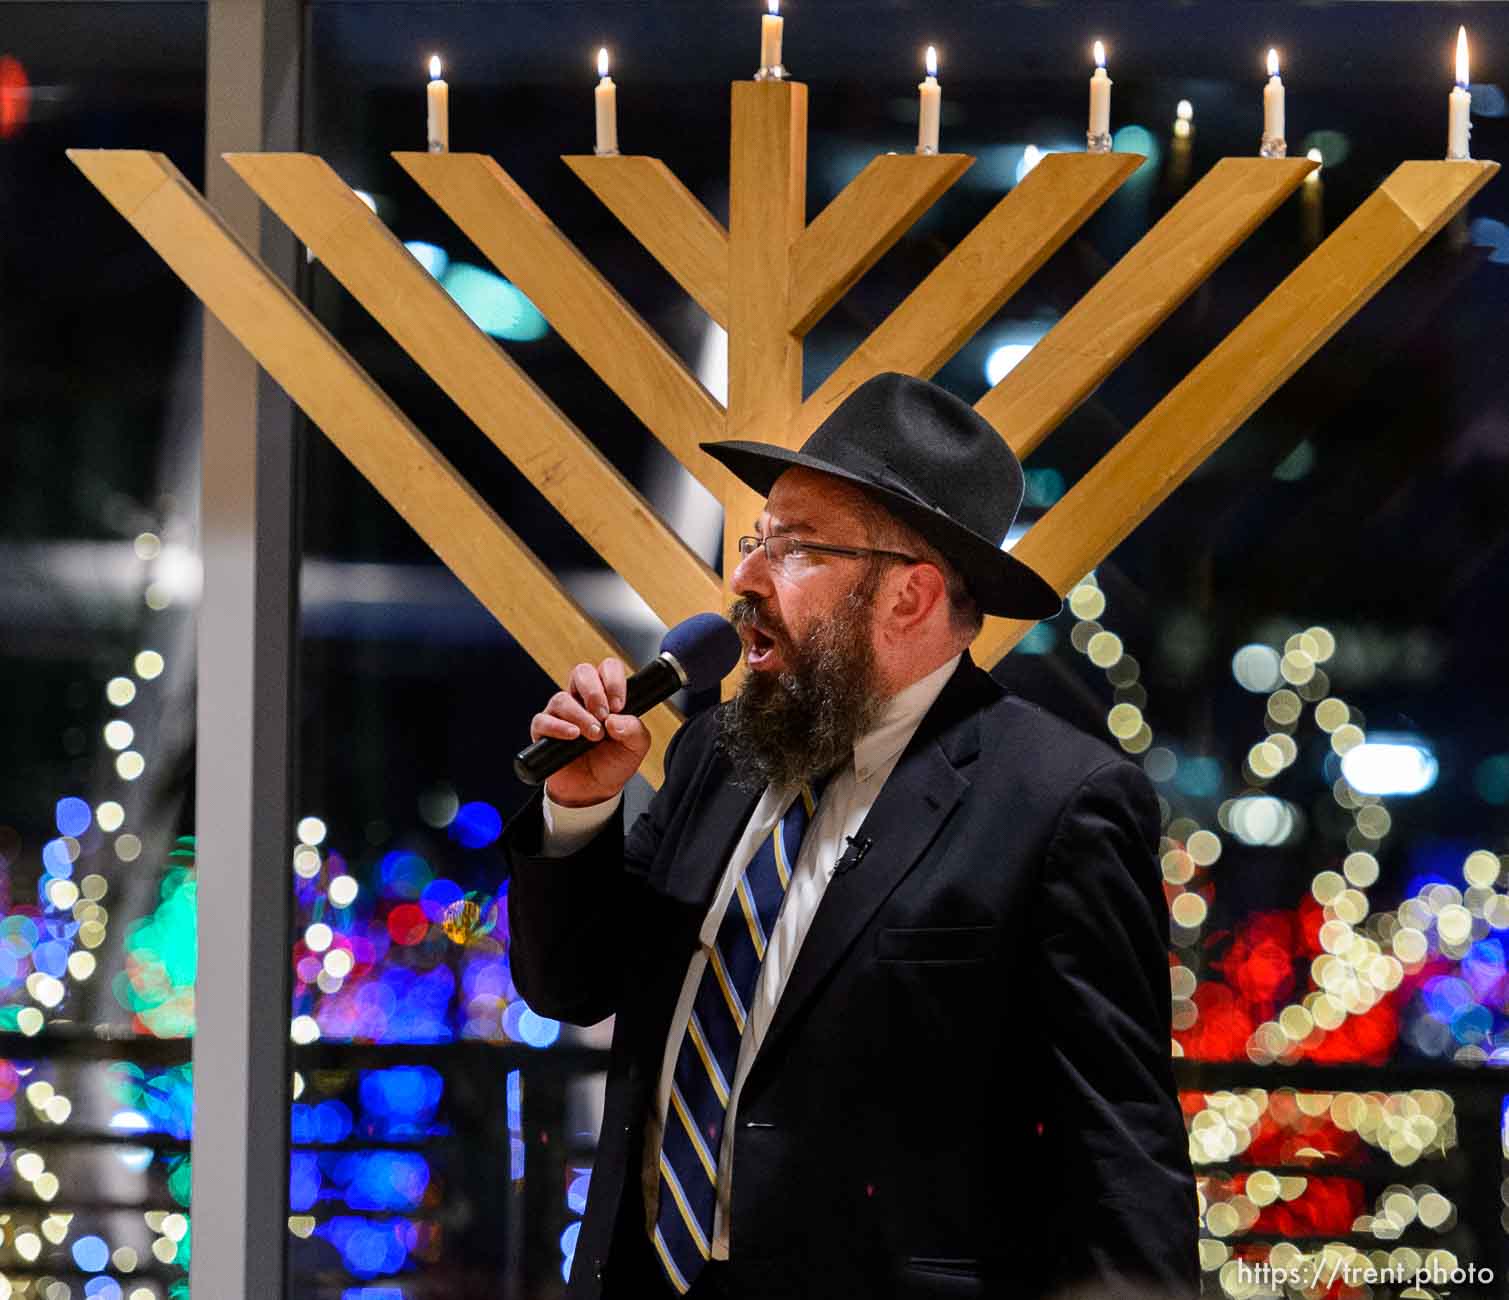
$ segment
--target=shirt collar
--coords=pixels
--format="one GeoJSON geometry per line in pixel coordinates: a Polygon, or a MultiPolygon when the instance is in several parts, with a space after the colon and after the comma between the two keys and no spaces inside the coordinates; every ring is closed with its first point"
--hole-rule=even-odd
{"type": "Polygon", "coordinates": [[[889,699],[880,718],[872,728],[857,740],[854,746],[854,766],[858,780],[864,782],[905,748],[924,716],[940,694],[962,659],[962,651],[922,678],[908,685],[889,699]]]}

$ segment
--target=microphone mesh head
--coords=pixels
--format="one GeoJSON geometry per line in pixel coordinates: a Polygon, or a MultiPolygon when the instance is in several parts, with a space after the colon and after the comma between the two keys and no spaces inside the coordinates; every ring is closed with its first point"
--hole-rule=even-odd
{"type": "Polygon", "coordinates": [[[661,652],[672,655],[688,676],[687,689],[694,692],[706,691],[717,685],[738,663],[742,650],[742,644],[738,634],[726,619],[716,613],[700,613],[668,630],[661,644],[661,652]]]}

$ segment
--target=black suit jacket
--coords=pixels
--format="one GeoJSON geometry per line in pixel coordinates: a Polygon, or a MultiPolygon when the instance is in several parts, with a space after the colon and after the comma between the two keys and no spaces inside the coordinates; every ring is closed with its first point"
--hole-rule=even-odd
{"type": "MultiPolygon", "coordinates": [[[[1171,1068],[1167,912],[1156,855],[1160,824],[1155,794],[1140,769],[1100,742],[1005,691],[965,655],[884,785],[860,833],[874,842],[859,866],[830,880],[741,1093],[731,1186],[730,1256],[772,1261],[770,1295],[1037,1296],[1075,1279],[1101,1280],[1118,1296],[1147,1280],[1179,1295],[1198,1288],[1195,1188],[1171,1068]]],[[[664,785],[625,837],[622,811],[584,848],[568,858],[540,858],[540,795],[513,820],[504,841],[513,872],[508,897],[513,979],[536,1012],[583,1026],[616,1014],[602,1131],[573,1272],[571,1295],[596,1300],[622,1196],[638,1197],[644,1129],[676,1000],[708,905],[757,798],[733,785],[710,710],[687,723],[670,742],[664,785]]]]}

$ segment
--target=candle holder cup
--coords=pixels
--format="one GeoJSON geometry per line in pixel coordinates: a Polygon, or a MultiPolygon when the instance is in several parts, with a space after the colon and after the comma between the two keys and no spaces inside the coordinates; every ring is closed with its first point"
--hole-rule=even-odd
{"type": "Polygon", "coordinates": [[[1087,132],[1086,139],[1086,146],[1087,152],[1100,154],[1112,152],[1112,135],[1108,132],[1098,133],[1094,132],[1087,132]]]}
{"type": "Polygon", "coordinates": [[[1287,158],[1287,146],[1285,137],[1264,135],[1261,139],[1259,153],[1259,157],[1270,158],[1287,158]]]}
{"type": "Polygon", "coordinates": [[[759,69],[754,76],[754,81],[787,80],[789,75],[783,64],[773,66],[764,66],[759,69]]]}

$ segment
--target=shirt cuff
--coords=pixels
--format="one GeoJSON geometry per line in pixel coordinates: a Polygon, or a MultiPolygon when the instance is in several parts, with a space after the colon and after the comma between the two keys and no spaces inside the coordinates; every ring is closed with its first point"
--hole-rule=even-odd
{"type": "Polygon", "coordinates": [[[541,856],[552,858],[569,856],[588,844],[613,816],[622,800],[622,791],[608,800],[582,807],[567,807],[554,802],[546,791],[543,796],[542,808],[544,827],[541,846],[541,856]]]}

